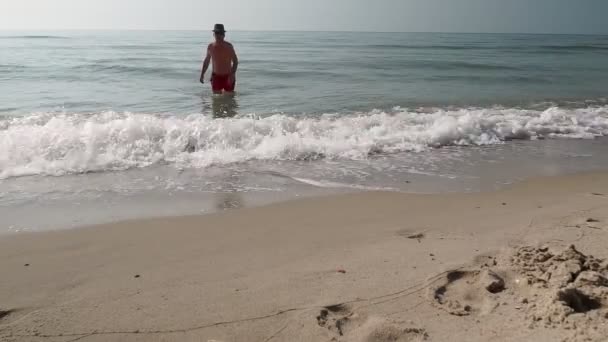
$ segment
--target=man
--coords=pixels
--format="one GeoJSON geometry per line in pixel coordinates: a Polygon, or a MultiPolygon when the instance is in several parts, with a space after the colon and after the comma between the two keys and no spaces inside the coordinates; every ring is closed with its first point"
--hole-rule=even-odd
{"type": "Polygon", "coordinates": [[[238,59],[236,53],[232,44],[224,40],[226,31],[223,24],[216,24],[213,31],[214,32],[215,42],[208,45],[207,52],[203,65],[200,82],[204,84],[204,76],[212,60],[213,66],[212,74],[210,80],[213,92],[218,95],[224,92],[230,93],[234,92],[236,84],[236,72],[238,68],[238,59]]]}

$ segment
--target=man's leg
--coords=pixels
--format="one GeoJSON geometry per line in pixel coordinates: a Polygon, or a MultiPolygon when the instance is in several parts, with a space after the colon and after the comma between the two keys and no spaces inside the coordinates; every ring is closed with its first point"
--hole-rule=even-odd
{"type": "Polygon", "coordinates": [[[222,78],[217,76],[218,75],[212,75],[210,82],[211,83],[212,91],[215,94],[221,94],[224,84],[223,85],[223,80],[222,78]]]}
{"type": "Polygon", "coordinates": [[[230,94],[234,94],[234,93],[236,86],[236,78],[234,78],[230,81],[231,80],[227,80],[226,86],[225,88],[225,92],[230,94]]]}

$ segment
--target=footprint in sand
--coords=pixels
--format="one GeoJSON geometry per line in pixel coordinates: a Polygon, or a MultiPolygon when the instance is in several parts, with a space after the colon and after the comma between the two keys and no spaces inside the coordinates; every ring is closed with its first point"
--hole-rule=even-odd
{"type": "Polygon", "coordinates": [[[406,328],[378,317],[368,317],[367,315],[354,312],[349,306],[341,304],[326,307],[322,309],[317,317],[317,321],[320,326],[326,328],[336,335],[334,341],[339,341],[343,339],[344,341],[367,342],[415,342],[427,340],[428,335],[424,329],[412,328],[406,328]]]}
{"type": "Polygon", "coordinates": [[[460,270],[456,270],[447,273],[444,277],[438,280],[430,289],[430,296],[433,304],[453,315],[464,316],[475,314],[485,315],[493,311],[498,305],[496,298],[499,293],[505,290],[505,283],[502,277],[489,270],[478,270],[472,271],[460,270]]]}
{"type": "Polygon", "coordinates": [[[0,320],[1,320],[6,317],[13,313],[15,311],[13,310],[4,310],[0,309],[0,320]]]}
{"type": "Polygon", "coordinates": [[[352,321],[354,314],[350,309],[349,305],[340,304],[336,305],[328,306],[322,309],[317,317],[317,321],[319,326],[324,327],[337,334],[340,336],[344,336],[345,332],[345,326],[352,321]]]}

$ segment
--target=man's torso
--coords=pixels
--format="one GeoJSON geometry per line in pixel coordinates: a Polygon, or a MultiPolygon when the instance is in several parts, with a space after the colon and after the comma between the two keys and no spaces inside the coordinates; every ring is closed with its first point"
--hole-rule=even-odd
{"type": "Polygon", "coordinates": [[[233,45],[227,42],[217,43],[217,42],[209,45],[208,49],[212,59],[213,69],[213,73],[219,75],[228,75],[232,73],[232,64],[234,53],[233,45]]]}

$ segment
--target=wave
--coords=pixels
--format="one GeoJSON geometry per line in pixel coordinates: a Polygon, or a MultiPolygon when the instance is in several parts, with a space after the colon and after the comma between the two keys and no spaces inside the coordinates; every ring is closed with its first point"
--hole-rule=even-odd
{"type": "Polygon", "coordinates": [[[536,77],[532,75],[523,75],[501,74],[486,75],[480,74],[465,74],[463,75],[433,75],[423,78],[426,80],[444,82],[442,81],[471,82],[476,82],[494,84],[497,82],[508,83],[514,83],[521,84],[523,81],[527,84],[547,84],[553,82],[551,79],[544,77],[536,77]]]}
{"type": "Polygon", "coordinates": [[[359,185],[355,184],[345,183],[326,181],[319,181],[311,179],[294,177],[288,177],[291,179],[304,184],[311,185],[316,187],[325,188],[347,188],[359,190],[376,191],[398,191],[398,189],[389,187],[376,187],[359,185]]]}
{"type": "MultiPolygon", "coordinates": [[[[392,76],[395,69],[405,69],[417,71],[424,70],[428,70],[433,72],[438,71],[466,71],[472,76],[476,76],[483,75],[475,72],[483,71],[488,72],[498,71],[511,72],[530,72],[522,67],[503,65],[505,64],[466,61],[428,60],[424,59],[408,60],[393,60],[386,58],[382,63],[376,64],[372,64],[361,61],[351,62],[345,62],[343,66],[353,67],[359,69],[382,70],[390,71],[392,76]]],[[[435,73],[430,73],[429,76],[435,75],[435,73]]]]}
{"type": "Polygon", "coordinates": [[[0,70],[5,71],[21,71],[27,68],[26,66],[22,65],[16,65],[0,64],[0,70]]]}
{"type": "Polygon", "coordinates": [[[18,35],[16,36],[0,36],[0,39],[69,39],[68,37],[62,36],[42,35],[18,35]]]}
{"type": "MultiPolygon", "coordinates": [[[[325,42],[310,47],[317,49],[338,48],[369,49],[392,50],[435,50],[460,51],[487,50],[505,52],[521,52],[545,50],[552,51],[583,51],[587,50],[592,51],[603,51],[608,50],[608,46],[603,44],[546,44],[542,45],[536,44],[522,44],[520,45],[487,43],[473,44],[418,44],[396,43],[362,44],[346,44],[334,43],[328,44],[325,42]]],[[[255,44],[264,47],[273,47],[282,48],[286,46],[292,45],[292,43],[278,43],[276,42],[270,43],[263,42],[255,44]]]]}
{"type": "Polygon", "coordinates": [[[456,61],[443,61],[421,60],[419,61],[411,61],[412,67],[421,68],[426,67],[438,70],[464,69],[475,70],[481,70],[514,71],[518,71],[522,68],[498,64],[478,63],[474,62],[456,61]]]}
{"type": "Polygon", "coordinates": [[[155,66],[132,66],[121,64],[96,63],[94,64],[85,64],[72,67],[71,69],[76,75],[84,73],[109,74],[115,73],[118,74],[126,74],[124,73],[140,75],[156,75],[160,74],[166,76],[172,76],[179,77],[191,75],[193,70],[186,68],[155,66]]]}
{"type": "Polygon", "coordinates": [[[421,50],[473,50],[496,49],[496,46],[469,45],[464,44],[460,45],[419,45],[397,44],[375,44],[366,46],[370,48],[385,49],[398,49],[421,50]]]}
{"type": "Polygon", "coordinates": [[[451,110],[437,109],[424,112],[400,110],[388,113],[377,111],[355,115],[326,115],[315,117],[302,117],[282,115],[217,119],[201,115],[175,116],[106,112],[88,115],[40,113],[26,116],[0,119],[0,178],[30,175],[58,175],[148,167],[155,164],[169,164],[179,168],[198,168],[256,160],[313,160],[321,158],[355,160],[372,159],[374,155],[404,152],[417,152],[449,145],[470,146],[497,144],[516,139],[559,138],[591,138],[608,135],[608,106],[569,109],[554,107],[544,110],[527,110],[515,108],[475,108],[451,110]]]}
{"type": "Polygon", "coordinates": [[[504,45],[484,45],[480,44],[468,45],[417,45],[395,44],[378,44],[374,45],[368,45],[365,47],[384,49],[399,49],[422,50],[482,50],[505,51],[517,52],[518,51],[545,49],[546,50],[557,50],[561,51],[565,50],[580,51],[588,50],[592,51],[597,50],[603,51],[608,50],[608,46],[604,45],[581,44],[561,45],[557,44],[553,45],[535,45],[533,44],[516,46],[504,45]]]}
{"type": "Polygon", "coordinates": [[[162,49],[166,49],[170,48],[166,46],[135,44],[128,45],[122,44],[124,45],[109,45],[108,48],[118,50],[135,50],[142,51],[146,50],[158,51],[162,49]]]}
{"type": "Polygon", "coordinates": [[[608,46],[602,45],[540,45],[542,46],[538,46],[538,48],[548,50],[550,50],[555,51],[553,50],[562,51],[562,50],[569,51],[592,51],[596,50],[603,51],[608,51],[608,46]]]}

